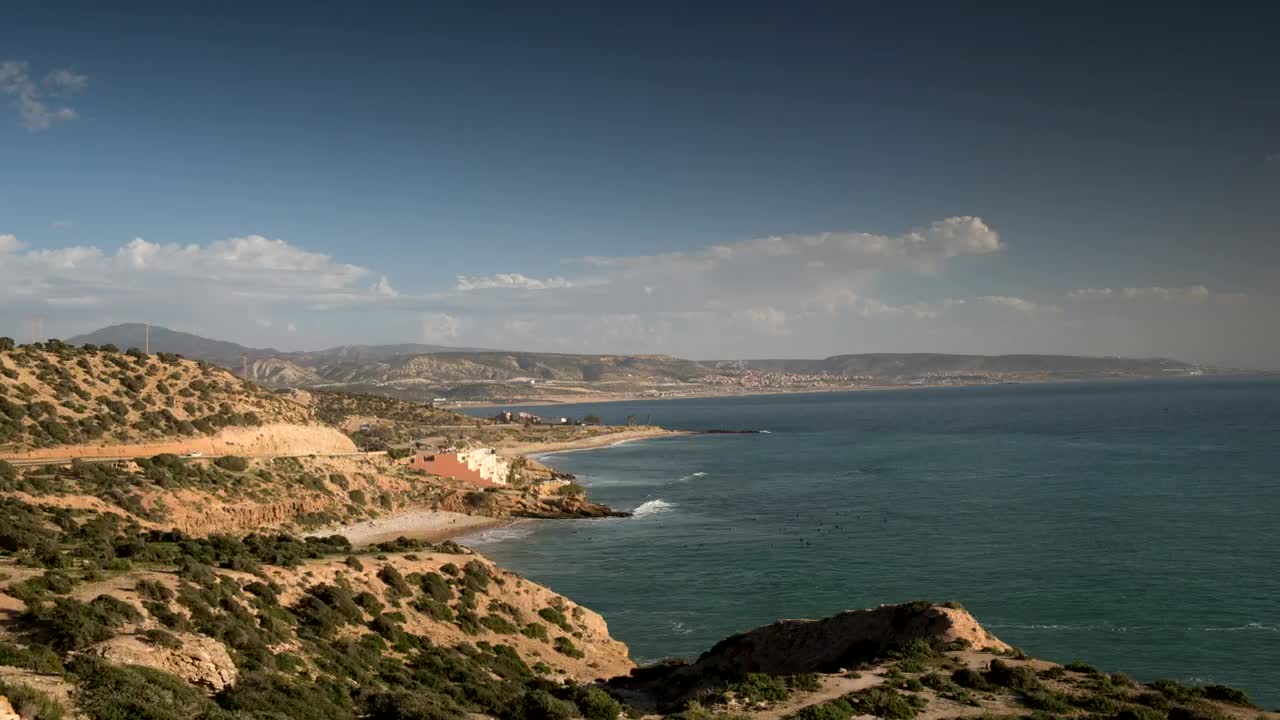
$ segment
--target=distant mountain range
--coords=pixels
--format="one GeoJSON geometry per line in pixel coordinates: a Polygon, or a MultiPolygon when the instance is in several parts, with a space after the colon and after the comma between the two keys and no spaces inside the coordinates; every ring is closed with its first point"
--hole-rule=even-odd
{"type": "MultiPolygon", "coordinates": [[[[1201,372],[1194,366],[1170,359],[1029,355],[984,356],[922,353],[885,353],[842,355],[821,359],[784,359],[693,361],[665,355],[600,355],[517,352],[420,344],[346,345],[317,351],[287,352],[269,348],[253,348],[154,326],[150,328],[150,351],[175,353],[227,367],[257,382],[272,387],[335,387],[420,400],[437,397],[496,401],[581,398],[590,401],[605,392],[621,396],[654,397],[876,385],[964,384],[1114,377],[1160,377],[1201,372]]],[[[115,345],[122,349],[144,346],[147,329],[143,324],[115,325],[66,340],[73,344],[115,345]]]]}

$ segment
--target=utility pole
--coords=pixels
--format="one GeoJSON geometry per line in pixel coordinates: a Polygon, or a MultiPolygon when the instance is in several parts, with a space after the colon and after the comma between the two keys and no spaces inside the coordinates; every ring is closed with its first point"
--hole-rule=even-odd
{"type": "Polygon", "coordinates": [[[145,323],[144,352],[146,355],[150,355],[149,344],[149,331],[150,327],[149,323],[145,323]]]}
{"type": "Polygon", "coordinates": [[[248,380],[248,375],[247,354],[242,354],[242,378],[248,380]]]}

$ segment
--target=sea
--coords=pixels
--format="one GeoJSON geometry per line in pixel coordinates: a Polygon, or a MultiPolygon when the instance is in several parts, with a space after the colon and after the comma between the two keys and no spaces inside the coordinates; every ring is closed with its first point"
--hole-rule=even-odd
{"type": "Polygon", "coordinates": [[[1078,660],[1146,681],[1162,678],[1237,686],[1267,708],[1280,707],[1280,377],[1219,377],[962,387],[674,400],[558,406],[553,413],[623,423],[629,417],[674,429],[752,429],[756,434],[679,436],[542,456],[542,462],[577,475],[594,500],[635,513],[631,518],[521,522],[463,540],[502,564],[599,612],[639,663],[670,657],[694,658],[723,637],[783,618],[818,618],[846,610],[919,599],[960,601],[995,635],[1035,656],[1062,662],[1078,660]]]}

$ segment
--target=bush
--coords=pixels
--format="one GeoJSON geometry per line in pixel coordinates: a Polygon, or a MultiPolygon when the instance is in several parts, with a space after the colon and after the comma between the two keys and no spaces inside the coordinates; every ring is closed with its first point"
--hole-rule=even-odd
{"type": "Polygon", "coordinates": [[[182,647],[182,642],[174,635],[165,630],[158,628],[152,628],[143,632],[141,636],[145,641],[156,646],[170,649],[174,649],[182,647]]]}
{"type": "Polygon", "coordinates": [[[963,668],[954,672],[951,677],[951,681],[962,687],[981,691],[990,690],[990,685],[982,674],[969,668],[963,668]]]}
{"type": "Polygon", "coordinates": [[[987,680],[997,685],[1023,691],[1029,691],[1039,689],[1041,684],[1034,670],[1027,666],[1014,666],[997,659],[992,661],[989,670],[984,674],[987,680]]]}
{"type": "Polygon", "coordinates": [[[393,566],[388,564],[381,567],[377,573],[377,577],[390,587],[392,596],[396,598],[407,597],[412,594],[412,589],[405,580],[402,574],[393,566]]]}
{"type": "Polygon", "coordinates": [[[1253,707],[1253,703],[1245,691],[1232,687],[1224,685],[1207,685],[1202,688],[1203,696],[1210,700],[1222,701],[1234,704],[1253,707]]]}
{"type": "Polygon", "coordinates": [[[567,720],[577,715],[577,708],[569,702],[556,698],[546,691],[534,689],[526,692],[505,717],[505,720],[567,720]]]}
{"type": "Polygon", "coordinates": [[[424,593],[433,599],[442,602],[446,602],[452,599],[454,595],[453,591],[450,587],[448,582],[443,576],[433,571],[425,573],[422,577],[421,586],[424,593]]]}
{"type": "Polygon", "coordinates": [[[236,456],[226,456],[217,458],[214,462],[216,466],[225,470],[236,472],[245,472],[249,467],[249,462],[247,458],[236,456]]]}
{"type": "Polygon", "coordinates": [[[561,636],[555,639],[553,646],[556,651],[569,657],[580,658],[584,657],[585,653],[576,647],[569,638],[561,636]]]}
{"type": "Polygon", "coordinates": [[[53,648],[63,650],[77,650],[108,639],[115,635],[114,629],[125,622],[141,620],[141,615],[133,606],[110,596],[101,595],[87,604],[68,598],[57,598],[50,607],[39,607],[28,611],[26,619],[47,635],[53,648]]]}
{"type": "Polygon", "coordinates": [[[156,580],[140,579],[135,585],[135,591],[141,598],[161,602],[166,602],[174,597],[174,592],[164,584],[156,580]]]}
{"type": "Polygon", "coordinates": [[[915,696],[905,696],[890,688],[882,686],[877,686],[848,695],[844,698],[857,714],[872,715],[890,720],[911,720],[926,701],[915,696]]]}
{"type": "Polygon", "coordinates": [[[570,698],[578,708],[584,720],[616,720],[622,712],[622,708],[618,701],[601,689],[597,687],[579,685],[574,687],[570,698]]]}
{"type": "Polygon", "coordinates": [[[520,629],[508,620],[498,615],[488,615],[481,618],[478,623],[493,632],[499,634],[516,634],[520,629]]]}
{"type": "Polygon", "coordinates": [[[218,707],[201,692],[177,677],[154,669],[137,666],[115,666],[102,659],[91,656],[78,656],[71,668],[80,679],[78,701],[83,712],[94,720],[230,720],[230,716],[218,707]]]}
{"type": "Polygon", "coordinates": [[[41,673],[59,674],[63,673],[63,665],[58,655],[47,647],[37,645],[30,647],[22,647],[12,643],[0,641],[0,666],[16,667],[30,670],[41,673]]]}

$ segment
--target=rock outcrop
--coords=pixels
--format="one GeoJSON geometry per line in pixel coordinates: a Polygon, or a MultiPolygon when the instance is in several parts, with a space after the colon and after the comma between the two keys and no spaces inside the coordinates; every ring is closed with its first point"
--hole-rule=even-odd
{"type": "Polygon", "coordinates": [[[806,673],[833,673],[884,657],[921,639],[937,647],[947,646],[1006,651],[1010,647],[981,627],[971,614],[957,606],[939,605],[923,601],[843,612],[821,620],[783,620],[722,640],[691,664],[677,662],[636,670],[630,678],[617,678],[612,682],[620,688],[648,693],[662,706],[689,697],[700,689],[724,685],[752,673],[783,675],[806,673]]]}
{"type": "Polygon", "coordinates": [[[89,648],[87,652],[100,656],[114,663],[145,666],[175,675],[189,683],[212,692],[217,692],[235,683],[237,676],[237,669],[225,646],[217,640],[204,635],[183,634],[175,636],[182,642],[181,647],[171,648],[158,647],[131,635],[121,635],[89,648]]]}

